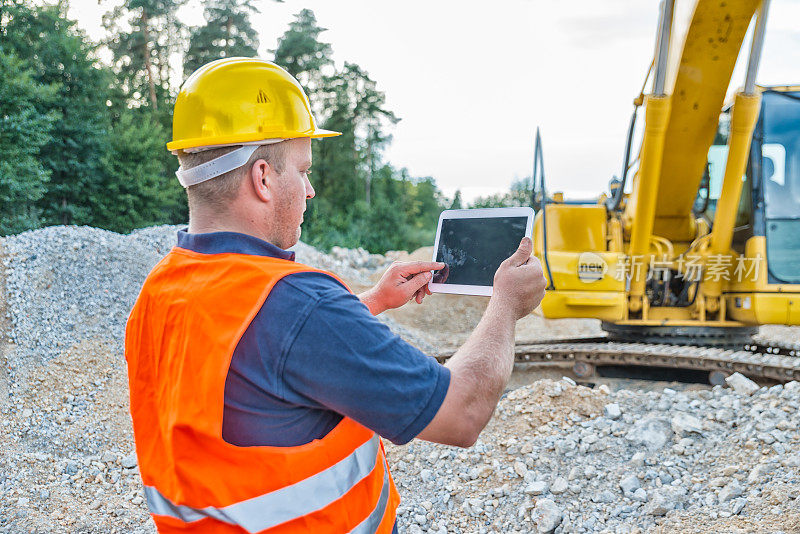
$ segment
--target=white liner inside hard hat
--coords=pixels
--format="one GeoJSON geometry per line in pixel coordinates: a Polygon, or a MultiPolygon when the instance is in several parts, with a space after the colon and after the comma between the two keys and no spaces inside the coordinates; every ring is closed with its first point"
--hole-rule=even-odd
{"type": "Polygon", "coordinates": [[[179,168],[175,173],[181,185],[185,188],[204,182],[245,165],[259,146],[275,144],[286,140],[278,137],[278,139],[268,139],[254,142],[238,143],[234,145],[215,145],[185,149],[184,152],[195,153],[228,146],[239,146],[241,147],[195,167],[188,169],[179,168]]]}

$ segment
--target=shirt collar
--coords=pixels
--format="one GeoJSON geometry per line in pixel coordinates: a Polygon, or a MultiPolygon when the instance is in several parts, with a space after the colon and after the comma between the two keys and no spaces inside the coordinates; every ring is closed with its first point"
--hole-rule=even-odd
{"type": "Polygon", "coordinates": [[[186,249],[203,254],[212,254],[233,253],[264,256],[293,261],[295,260],[295,252],[282,249],[271,243],[250,235],[234,232],[189,233],[187,229],[180,229],[177,234],[177,246],[186,249]]]}

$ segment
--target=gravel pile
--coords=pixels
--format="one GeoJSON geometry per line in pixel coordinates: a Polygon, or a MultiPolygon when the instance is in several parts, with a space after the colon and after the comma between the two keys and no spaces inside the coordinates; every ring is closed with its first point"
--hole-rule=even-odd
{"type": "Polygon", "coordinates": [[[718,386],[710,390],[679,392],[668,388],[651,392],[591,390],[566,379],[561,381],[545,380],[512,391],[501,402],[494,417],[476,445],[469,451],[417,441],[404,448],[389,447],[393,472],[404,499],[400,509],[401,532],[487,532],[739,532],[799,532],[800,526],[800,382],[760,388],[742,376],[736,390],[718,386]]]}
{"type": "MultiPolygon", "coordinates": [[[[32,364],[39,365],[54,358],[62,351],[85,339],[102,339],[115,342],[121,347],[127,317],[147,274],[175,243],[175,235],[180,226],[161,226],[142,229],[126,235],[89,227],[54,226],[0,239],[6,283],[6,310],[11,323],[8,340],[16,346],[15,356],[9,361],[13,373],[32,364]]],[[[301,242],[295,246],[297,261],[335,272],[356,286],[369,284],[376,271],[381,271],[402,253],[391,253],[385,256],[367,254],[363,249],[351,250],[337,248],[335,254],[327,255],[301,242]]]]}
{"type": "MultiPolygon", "coordinates": [[[[466,450],[423,442],[397,447],[387,443],[389,459],[402,496],[399,523],[401,533],[435,532],[800,532],[800,382],[766,388],[736,376],[726,388],[679,391],[657,387],[650,391],[582,387],[569,380],[542,380],[508,392],[476,446],[466,450]]],[[[51,227],[0,240],[5,282],[0,292],[0,360],[0,532],[154,533],[142,495],[128,410],[127,378],[121,349],[125,320],[147,272],[173,246],[177,227],[153,227],[122,235],[91,228],[51,227]]],[[[423,347],[451,344],[475,323],[486,301],[465,297],[440,297],[383,319],[402,335],[425,330],[432,337],[412,341],[423,347]]],[[[369,285],[400,252],[381,257],[337,248],[327,255],[301,243],[296,248],[298,261],[336,272],[355,287],[369,285]]],[[[587,329],[584,323],[530,319],[530,335],[547,336],[565,329],[587,329]]],[[[781,338],[797,337],[798,329],[776,328],[769,334],[781,338]]]]}

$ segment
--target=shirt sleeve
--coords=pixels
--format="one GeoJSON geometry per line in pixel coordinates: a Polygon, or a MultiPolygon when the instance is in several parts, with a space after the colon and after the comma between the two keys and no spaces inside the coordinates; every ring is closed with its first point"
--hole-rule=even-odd
{"type": "Polygon", "coordinates": [[[450,381],[450,370],[391,332],[389,328],[374,317],[360,300],[331,277],[321,275],[328,279],[303,324],[285,342],[282,353],[278,384],[279,395],[286,400],[311,407],[323,407],[349,417],[395,443],[403,445],[418,435],[434,417],[444,400],[450,381]]]}

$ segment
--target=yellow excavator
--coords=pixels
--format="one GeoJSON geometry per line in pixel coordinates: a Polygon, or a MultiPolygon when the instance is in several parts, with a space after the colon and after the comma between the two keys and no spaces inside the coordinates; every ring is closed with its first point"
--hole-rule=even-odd
{"type": "MultiPolygon", "coordinates": [[[[574,205],[550,200],[540,187],[536,195],[540,204],[534,227],[535,254],[545,268],[549,286],[540,311],[548,318],[598,318],[611,336],[619,339],[687,341],[727,345],[747,342],[761,323],[800,325],[800,86],[760,87],[754,83],[763,44],[769,0],[697,0],[678,58],[669,57],[675,1],[662,1],[651,93],[633,102],[644,107],[644,132],[636,170],[629,188],[631,140],[636,113],[631,123],[622,175],[597,205],[574,205]],[[745,81],[729,107],[722,107],[740,49],[752,19],[756,18],[745,81]]],[[[542,179],[541,148],[538,144],[536,171],[542,179]]]]}
{"type": "Polygon", "coordinates": [[[800,86],[762,87],[754,83],[764,41],[769,0],[696,0],[685,36],[673,35],[675,0],[662,0],[654,58],[652,92],[635,99],[621,176],[596,204],[580,205],[564,202],[560,194],[547,195],[538,132],[534,168],[534,201],[537,212],[534,225],[534,253],[542,263],[549,286],[540,311],[547,318],[599,318],[608,337],[581,342],[518,347],[518,361],[574,360],[578,376],[591,374],[594,364],[630,363],[668,367],[687,367],[711,371],[716,382],[735,371],[782,380],[800,379],[799,347],[772,347],[752,338],[761,324],[800,325],[800,86]],[[753,29],[744,85],[728,106],[724,103],[735,65],[751,22],[753,29]],[[638,107],[644,110],[643,136],[638,156],[631,164],[631,147],[638,107]],[[677,345],[696,345],[695,351],[677,345]]]}

